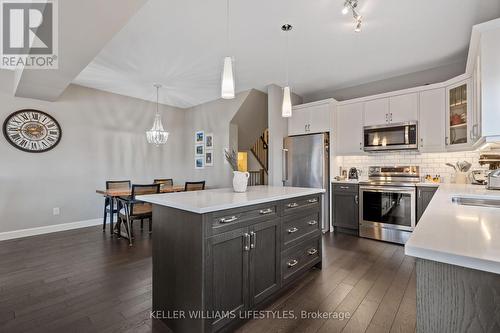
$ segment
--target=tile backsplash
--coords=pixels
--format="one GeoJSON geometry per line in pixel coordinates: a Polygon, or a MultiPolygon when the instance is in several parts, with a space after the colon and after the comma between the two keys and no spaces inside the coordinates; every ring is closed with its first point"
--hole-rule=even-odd
{"type": "MultiPolygon", "coordinates": [[[[471,151],[467,152],[428,153],[408,152],[374,153],[369,155],[355,156],[336,156],[336,165],[348,170],[352,167],[355,167],[362,170],[362,178],[366,178],[369,166],[396,166],[415,165],[420,167],[420,173],[422,177],[428,174],[433,176],[437,175],[441,176],[442,182],[447,183],[453,182],[454,176],[454,170],[450,167],[446,166],[445,163],[449,163],[454,164],[458,161],[469,161],[472,165],[471,170],[480,169],[487,169],[487,167],[480,166],[478,162],[480,153],[476,151],[471,151]]],[[[339,172],[338,167],[334,174],[337,176],[339,172]]]]}

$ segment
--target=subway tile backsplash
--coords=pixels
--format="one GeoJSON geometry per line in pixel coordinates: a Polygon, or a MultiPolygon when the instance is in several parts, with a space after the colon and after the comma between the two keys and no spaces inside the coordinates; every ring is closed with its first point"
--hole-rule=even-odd
{"type": "MultiPolygon", "coordinates": [[[[367,155],[357,156],[336,156],[337,165],[349,170],[349,168],[354,167],[362,170],[362,178],[366,178],[369,166],[392,166],[415,165],[420,166],[420,172],[422,176],[429,174],[433,176],[440,175],[443,183],[453,182],[454,176],[454,170],[450,167],[446,166],[445,163],[449,163],[454,164],[458,161],[467,161],[473,164],[470,170],[479,169],[487,169],[487,167],[480,166],[478,162],[480,153],[476,151],[471,151],[467,152],[428,153],[408,152],[376,153],[367,155]]],[[[337,175],[339,171],[336,169],[335,174],[337,175]]]]}

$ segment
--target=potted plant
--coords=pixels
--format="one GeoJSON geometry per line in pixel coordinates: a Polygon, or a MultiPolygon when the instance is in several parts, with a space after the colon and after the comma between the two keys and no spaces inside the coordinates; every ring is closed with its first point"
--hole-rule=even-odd
{"type": "Polygon", "coordinates": [[[247,172],[240,172],[238,169],[238,160],[237,153],[233,150],[229,151],[225,149],[225,157],[231,167],[233,171],[233,188],[234,192],[242,193],[246,192],[248,183],[249,173],[247,172]]]}

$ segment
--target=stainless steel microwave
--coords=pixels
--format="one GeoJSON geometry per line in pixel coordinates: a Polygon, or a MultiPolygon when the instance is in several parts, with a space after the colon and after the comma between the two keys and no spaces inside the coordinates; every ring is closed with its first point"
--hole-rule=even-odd
{"type": "Polygon", "coordinates": [[[418,135],[417,122],[405,122],[403,123],[398,123],[373,126],[364,126],[364,151],[372,152],[373,151],[402,150],[418,150],[418,135]]]}

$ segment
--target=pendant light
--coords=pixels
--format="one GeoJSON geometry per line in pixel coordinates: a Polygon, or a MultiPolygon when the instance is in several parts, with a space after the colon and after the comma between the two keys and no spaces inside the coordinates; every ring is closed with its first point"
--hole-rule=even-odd
{"type": "Polygon", "coordinates": [[[148,143],[153,144],[157,146],[161,145],[166,144],[169,134],[168,132],[164,130],[162,123],[161,118],[159,111],[159,88],[162,86],[159,84],[155,84],[157,101],[156,102],[156,112],[154,120],[153,126],[150,130],[146,132],[146,135],[148,143]]]}
{"type": "MultiPolygon", "coordinates": [[[[286,50],[285,54],[286,68],[286,84],[283,90],[282,114],[282,118],[283,117],[287,118],[292,116],[292,111],[291,94],[289,84],[289,74],[288,51],[288,35],[287,33],[286,41],[286,50]]],[[[292,26],[290,24],[286,24],[281,27],[282,31],[286,32],[286,33],[290,32],[292,30],[292,26]]]]}
{"type": "MultiPolygon", "coordinates": [[[[235,96],[235,85],[233,69],[233,60],[230,56],[226,56],[224,59],[222,76],[221,89],[221,98],[226,99],[233,99],[235,96]]],[[[229,49],[229,0],[226,0],[227,4],[226,9],[226,49],[229,49]]]]}

